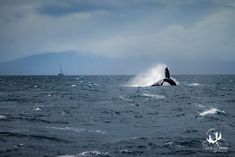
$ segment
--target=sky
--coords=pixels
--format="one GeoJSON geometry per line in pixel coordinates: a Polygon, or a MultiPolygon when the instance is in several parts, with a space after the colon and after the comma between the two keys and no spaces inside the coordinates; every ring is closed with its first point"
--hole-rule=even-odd
{"type": "MultiPolygon", "coordinates": [[[[150,59],[153,65],[153,61],[170,64],[176,67],[180,64],[189,67],[195,64],[196,68],[203,69],[204,66],[219,68],[221,63],[223,66],[218,73],[235,73],[232,67],[235,67],[235,0],[43,0],[39,1],[31,0],[0,0],[0,62],[8,61],[32,55],[48,52],[74,52],[91,56],[100,56],[111,60],[120,59],[128,60],[130,63],[134,60],[138,60],[147,65],[150,59]]],[[[185,73],[179,70],[178,73],[185,73]]],[[[208,72],[201,70],[204,73],[208,72]]]]}

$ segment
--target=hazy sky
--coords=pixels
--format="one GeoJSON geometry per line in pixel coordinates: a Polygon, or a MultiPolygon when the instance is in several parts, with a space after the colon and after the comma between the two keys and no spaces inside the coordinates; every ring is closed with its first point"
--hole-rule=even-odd
{"type": "Polygon", "coordinates": [[[85,53],[88,55],[96,55],[114,59],[115,58],[126,58],[124,59],[138,58],[141,60],[156,59],[157,61],[180,62],[187,64],[197,62],[205,62],[215,64],[218,62],[229,63],[235,66],[235,0],[40,0],[0,0],[0,61],[6,61],[30,55],[48,52],[58,52],[75,51],[79,53],[85,53]]]}

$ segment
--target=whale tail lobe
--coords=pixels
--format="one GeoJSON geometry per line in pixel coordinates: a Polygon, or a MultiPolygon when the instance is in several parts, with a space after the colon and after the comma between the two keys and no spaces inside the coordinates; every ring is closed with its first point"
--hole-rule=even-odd
{"type": "Polygon", "coordinates": [[[167,67],[165,69],[165,78],[170,79],[170,73],[167,67]]]}

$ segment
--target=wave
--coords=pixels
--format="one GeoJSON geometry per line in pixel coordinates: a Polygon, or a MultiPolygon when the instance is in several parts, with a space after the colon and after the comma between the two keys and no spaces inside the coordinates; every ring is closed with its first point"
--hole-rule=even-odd
{"type": "Polygon", "coordinates": [[[101,152],[94,150],[96,151],[86,151],[79,154],[73,155],[63,155],[57,157],[109,157],[110,156],[108,152],[101,152]]]}
{"type": "Polygon", "coordinates": [[[167,142],[162,146],[176,149],[179,148],[185,148],[185,146],[178,144],[177,143],[172,141],[169,141],[167,142]]]}
{"type": "MultiPolygon", "coordinates": [[[[144,153],[143,151],[139,150],[135,150],[131,151],[126,149],[122,149],[121,151],[120,149],[120,153],[125,154],[132,156],[138,156],[144,153]]],[[[147,148],[144,146],[137,146],[140,148],[147,148]]]]}
{"type": "Polygon", "coordinates": [[[52,121],[44,119],[42,119],[36,116],[37,117],[25,116],[17,117],[11,116],[13,117],[8,117],[8,120],[11,120],[9,121],[14,120],[22,120],[34,122],[39,122],[51,124],[68,124],[68,122],[66,121],[52,121]]]}
{"type": "Polygon", "coordinates": [[[10,137],[26,138],[31,138],[37,140],[48,140],[58,142],[69,143],[72,141],[65,140],[60,138],[44,135],[40,135],[30,134],[26,134],[15,132],[0,132],[0,136],[3,137],[3,136],[10,137]]]}
{"type": "Polygon", "coordinates": [[[36,111],[40,111],[43,110],[39,107],[38,107],[34,110],[36,111]]]}
{"type": "Polygon", "coordinates": [[[7,119],[7,117],[3,115],[0,115],[0,120],[3,119],[7,119]]]}
{"type": "Polygon", "coordinates": [[[92,130],[87,129],[83,128],[79,128],[67,127],[50,127],[53,129],[67,131],[73,131],[78,133],[82,132],[86,132],[97,133],[106,134],[106,132],[101,130],[94,130],[96,129],[92,130]]]}
{"type": "Polygon", "coordinates": [[[122,149],[121,151],[120,149],[120,153],[127,153],[128,154],[132,152],[126,149],[122,149]]]}
{"type": "MultiPolygon", "coordinates": [[[[165,68],[168,66],[165,64],[159,64],[155,66],[147,71],[147,72],[139,74],[129,81],[127,86],[134,87],[148,87],[155,83],[156,82],[160,81],[160,80],[164,79],[165,75],[165,68]]],[[[179,84],[176,79],[172,78],[176,83],[177,84],[179,84]]]]}
{"type": "Polygon", "coordinates": [[[134,101],[123,96],[118,97],[122,100],[129,101],[134,101]]]}
{"type": "Polygon", "coordinates": [[[164,95],[154,94],[148,94],[144,93],[143,96],[151,98],[164,99],[165,99],[165,96],[164,95]]]}
{"type": "Polygon", "coordinates": [[[225,115],[226,112],[222,110],[220,110],[216,108],[213,107],[209,109],[204,111],[199,114],[201,116],[205,116],[210,114],[210,115],[218,113],[224,113],[225,115]]]}
{"type": "Polygon", "coordinates": [[[206,106],[203,105],[198,103],[195,103],[195,105],[201,108],[205,108],[206,106]]]}
{"type": "Polygon", "coordinates": [[[51,127],[52,129],[61,130],[67,130],[65,131],[69,130],[67,131],[81,132],[86,130],[83,128],[79,128],[65,127],[61,128],[63,127],[51,127]]]}
{"type": "Polygon", "coordinates": [[[198,83],[190,83],[186,85],[190,86],[200,86],[202,84],[198,83]]]}

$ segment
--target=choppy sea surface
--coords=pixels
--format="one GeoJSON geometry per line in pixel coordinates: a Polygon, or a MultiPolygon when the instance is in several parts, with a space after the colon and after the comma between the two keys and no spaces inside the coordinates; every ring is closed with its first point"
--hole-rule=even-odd
{"type": "Polygon", "coordinates": [[[91,157],[95,156],[104,157],[124,157],[139,156],[143,157],[166,156],[235,156],[235,75],[193,75],[191,76],[177,75],[173,77],[179,82],[179,86],[143,87],[132,87],[128,85],[128,81],[134,76],[66,76],[62,77],[52,76],[0,76],[0,156],[8,156],[12,157],[19,156],[52,156],[83,157],[87,156],[91,157]],[[212,152],[203,148],[203,143],[208,137],[207,131],[213,128],[217,129],[228,144],[228,151],[224,152],[212,152]]]}

